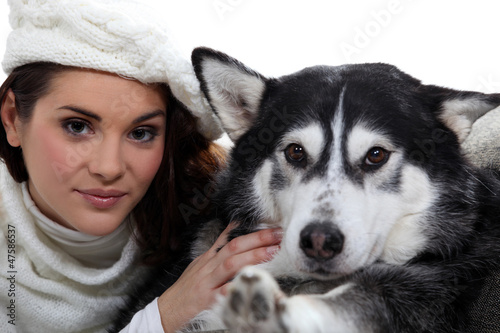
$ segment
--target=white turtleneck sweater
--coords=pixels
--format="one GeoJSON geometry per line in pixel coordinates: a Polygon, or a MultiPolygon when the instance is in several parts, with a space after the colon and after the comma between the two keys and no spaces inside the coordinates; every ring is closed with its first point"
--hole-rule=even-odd
{"type": "Polygon", "coordinates": [[[24,204],[33,217],[35,225],[55,244],[63,251],[79,261],[81,263],[88,267],[101,268],[107,268],[119,261],[123,250],[130,238],[130,223],[128,218],[114,231],[111,234],[103,236],[95,236],[82,233],[65,227],[51,220],[41,213],[33,201],[29,193],[26,183],[21,184],[24,204]]]}
{"type": "MultiPolygon", "coordinates": [[[[137,283],[145,273],[145,269],[135,265],[138,249],[130,234],[128,219],[111,234],[104,236],[92,236],[68,229],[50,220],[39,211],[30,196],[26,184],[18,184],[11,177],[4,164],[0,162],[0,254],[0,303],[2,308],[0,320],[0,332],[104,332],[115,316],[117,309],[124,304],[124,299],[133,282],[137,283]]],[[[160,331],[161,325],[156,299],[144,310],[138,313],[127,329],[130,332],[139,331],[145,321],[152,326],[152,331],[160,331]]]]}

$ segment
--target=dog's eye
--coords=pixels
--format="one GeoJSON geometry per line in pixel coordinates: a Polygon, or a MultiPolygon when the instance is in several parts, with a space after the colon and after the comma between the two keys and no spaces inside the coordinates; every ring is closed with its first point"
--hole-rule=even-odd
{"type": "Polygon", "coordinates": [[[390,153],[386,150],[380,147],[372,147],[367,153],[364,162],[365,165],[370,166],[380,166],[386,162],[388,160],[390,153]]]}
{"type": "Polygon", "coordinates": [[[306,157],[306,153],[303,147],[297,144],[289,144],[285,150],[285,155],[288,162],[301,166],[305,166],[306,157]]]}

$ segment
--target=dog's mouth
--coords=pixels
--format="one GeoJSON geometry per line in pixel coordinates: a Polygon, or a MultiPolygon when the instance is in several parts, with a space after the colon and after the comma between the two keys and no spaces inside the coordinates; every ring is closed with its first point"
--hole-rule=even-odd
{"type": "Polygon", "coordinates": [[[320,268],[312,272],[307,272],[307,274],[314,278],[321,280],[325,280],[336,279],[341,277],[344,275],[338,274],[333,274],[330,272],[326,270],[320,268]]]}
{"type": "Polygon", "coordinates": [[[312,278],[320,280],[328,280],[335,279],[351,274],[353,270],[346,270],[342,269],[336,264],[334,259],[328,261],[322,262],[314,261],[316,260],[307,259],[302,261],[299,270],[303,273],[312,278]]]}

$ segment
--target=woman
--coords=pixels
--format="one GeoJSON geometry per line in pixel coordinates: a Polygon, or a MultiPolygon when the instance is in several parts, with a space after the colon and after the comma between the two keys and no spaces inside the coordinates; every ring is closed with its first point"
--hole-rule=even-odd
{"type": "MultiPolygon", "coordinates": [[[[131,289],[142,281],[148,270],[138,263],[157,264],[176,259],[183,251],[183,237],[191,218],[178,209],[183,205],[193,205],[200,188],[204,189],[222,162],[221,151],[209,141],[220,133],[201,97],[189,63],[179,56],[169,42],[166,32],[147,9],[134,2],[122,1],[31,1],[11,0],[10,22],[13,28],[2,65],[8,77],[0,89],[0,114],[3,125],[0,129],[0,227],[0,250],[8,255],[1,263],[0,301],[6,315],[0,322],[1,332],[101,332],[108,326],[131,289]]],[[[218,251],[214,250],[225,244],[226,229],[210,251],[195,260],[172,287],[136,315],[124,331],[157,332],[173,332],[213,303],[216,295],[225,292],[228,281],[244,266],[270,259],[277,249],[280,238],[279,230],[266,230],[237,238],[218,251]]]]}

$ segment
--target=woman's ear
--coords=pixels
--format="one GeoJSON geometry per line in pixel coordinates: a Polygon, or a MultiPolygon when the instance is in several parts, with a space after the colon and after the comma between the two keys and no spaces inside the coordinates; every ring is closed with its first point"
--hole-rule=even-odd
{"type": "Polygon", "coordinates": [[[19,147],[21,144],[17,125],[19,124],[18,113],[15,104],[15,96],[12,90],[10,88],[6,94],[3,100],[1,105],[0,112],[1,120],[7,136],[7,140],[12,147],[19,147]]]}

